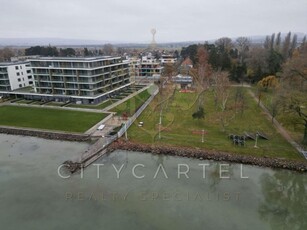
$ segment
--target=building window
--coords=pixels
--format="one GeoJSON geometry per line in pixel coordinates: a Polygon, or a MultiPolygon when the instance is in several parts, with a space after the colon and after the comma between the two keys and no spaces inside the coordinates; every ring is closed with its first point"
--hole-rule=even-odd
{"type": "Polygon", "coordinates": [[[20,69],[22,69],[22,66],[20,66],[20,69]]]}
{"type": "Polygon", "coordinates": [[[17,72],[17,76],[20,76],[20,74],[21,73],[17,72]]]}
{"type": "Polygon", "coordinates": [[[23,72],[21,72],[21,75],[23,75],[23,72]]]}
{"type": "Polygon", "coordinates": [[[32,76],[28,76],[28,79],[32,79],[32,76]]]}
{"type": "Polygon", "coordinates": [[[20,80],[22,79],[18,78],[18,82],[22,81],[20,80]]]}
{"type": "Polygon", "coordinates": [[[15,69],[18,70],[20,68],[17,66],[15,66],[15,69]]]}
{"type": "Polygon", "coordinates": [[[19,84],[19,87],[22,87],[22,84],[19,84]]]}

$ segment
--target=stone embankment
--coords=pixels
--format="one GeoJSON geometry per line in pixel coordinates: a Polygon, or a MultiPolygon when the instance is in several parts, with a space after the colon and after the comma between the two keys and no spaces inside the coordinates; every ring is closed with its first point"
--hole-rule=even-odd
{"type": "Polygon", "coordinates": [[[15,135],[30,136],[42,138],[47,139],[57,140],[70,141],[75,141],[77,142],[90,140],[90,136],[89,135],[79,134],[68,133],[56,132],[46,131],[34,130],[26,129],[14,128],[0,127],[0,133],[15,135]]]}
{"type": "Polygon", "coordinates": [[[254,165],[264,167],[277,168],[282,169],[286,169],[301,172],[307,172],[307,161],[301,160],[303,161],[287,160],[278,158],[260,157],[249,156],[243,155],[233,154],[219,151],[205,150],[193,148],[166,146],[161,146],[141,144],[122,140],[118,140],[114,142],[109,147],[111,151],[119,149],[122,150],[145,152],[155,154],[159,154],[192,158],[196,158],[202,160],[207,160],[222,161],[236,163],[254,165]]]}

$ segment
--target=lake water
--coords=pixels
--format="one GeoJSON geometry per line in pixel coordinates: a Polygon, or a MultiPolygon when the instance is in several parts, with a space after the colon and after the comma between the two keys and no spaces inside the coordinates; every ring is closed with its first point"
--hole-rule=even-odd
{"type": "Polygon", "coordinates": [[[81,174],[77,174],[67,179],[62,179],[58,173],[58,167],[66,160],[71,159],[88,147],[87,143],[80,143],[53,141],[30,137],[0,135],[0,229],[21,229],[25,230],[62,229],[193,229],[245,229],[292,229],[307,229],[307,175],[283,170],[277,170],[234,164],[227,166],[216,162],[166,156],[158,156],[136,152],[116,151],[94,163],[101,165],[92,165],[81,174]],[[182,174],[178,176],[178,167],[181,172],[189,170],[186,175],[182,174]],[[115,169],[121,169],[118,177],[115,169]],[[205,169],[200,164],[207,164],[205,169]],[[225,171],[220,173],[220,168],[225,171]],[[230,179],[220,178],[222,176],[230,179]]]}

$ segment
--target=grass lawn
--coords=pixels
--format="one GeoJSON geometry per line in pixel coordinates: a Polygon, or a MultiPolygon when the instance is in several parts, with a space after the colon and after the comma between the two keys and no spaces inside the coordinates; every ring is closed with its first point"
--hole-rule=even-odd
{"type": "MultiPolygon", "coordinates": [[[[279,105],[277,115],[275,118],[288,132],[293,139],[298,143],[300,143],[303,139],[304,130],[304,126],[296,113],[290,113],[288,112],[286,113],[282,111],[281,105],[279,105]]],[[[273,99],[273,93],[272,89],[268,89],[267,91],[263,91],[261,94],[261,101],[264,105],[270,112],[272,97],[273,99]]],[[[305,98],[298,98],[302,101],[307,101],[307,94],[304,95],[300,95],[304,97],[305,98]]],[[[252,91],[257,95],[257,88],[252,91]]]]}
{"type": "Polygon", "coordinates": [[[100,113],[72,111],[53,109],[27,107],[9,106],[0,106],[0,125],[9,126],[31,128],[43,129],[50,130],[55,130],[71,132],[84,132],[90,128],[108,115],[100,113]]]}
{"type": "Polygon", "coordinates": [[[242,115],[241,112],[235,113],[233,108],[235,89],[233,88],[229,99],[227,113],[229,113],[227,120],[227,125],[224,132],[216,111],[212,92],[206,91],[204,99],[205,119],[199,120],[191,118],[196,109],[196,93],[181,93],[178,91],[168,100],[163,101],[158,94],[153,101],[146,109],[128,131],[128,137],[133,141],[145,143],[165,144],[179,146],[195,147],[207,149],[211,149],[249,155],[276,157],[294,159],[302,159],[301,155],[277,132],[270,122],[265,116],[262,111],[244,88],[244,93],[246,100],[246,107],[242,115]],[[255,141],[252,140],[246,141],[246,147],[235,146],[228,138],[228,134],[243,134],[244,131],[251,132],[261,131],[267,134],[270,140],[258,140],[258,148],[254,148],[255,141]],[[164,107],[162,115],[162,126],[161,139],[158,138],[159,128],[159,117],[161,105],[164,107]],[[202,138],[200,134],[192,134],[195,130],[199,131],[203,129],[207,131],[204,143],[200,142],[202,138]],[[138,127],[139,120],[144,122],[143,127],[138,127]]]}
{"type": "Polygon", "coordinates": [[[44,105],[49,106],[59,106],[59,107],[65,104],[62,102],[57,102],[54,101],[50,102],[44,105]]]}
{"type": "Polygon", "coordinates": [[[32,100],[21,100],[19,101],[15,102],[18,104],[27,104],[32,103],[32,100]]]}
{"type": "Polygon", "coordinates": [[[113,104],[112,100],[108,100],[104,102],[97,105],[93,105],[79,104],[81,105],[75,104],[71,104],[66,107],[80,108],[93,109],[97,109],[97,110],[106,108],[107,107],[111,105],[112,104],[113,104]]]}
{"type": "Polygon", "coordinates": [[[149,90],[145,90],[135,96],[124,102],[112,109],[110,110],[113,112],[117,112],[117,115],[121,116],[125,111],[128,115],[128,116],[133,115],[138,108],[152,95],[147,91],[149,90]]]}

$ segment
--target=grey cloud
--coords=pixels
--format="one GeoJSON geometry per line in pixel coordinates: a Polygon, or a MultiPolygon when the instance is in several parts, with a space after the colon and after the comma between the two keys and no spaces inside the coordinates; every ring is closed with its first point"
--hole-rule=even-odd
{"type": "Polygon", "coordinates": [[[153,27],[157,28],[157,41],[207,40],[224,36],[242,36],[270,34],[274,32],[286,32],[290,31],[306,33],[307,15],[307,0],[288,1],[284,0],[210,0],[157,0],[153,1],[131,0],[124,1],[116,0],[1,0],[0,29],[0,37],[51,37],[106,40],[137,42],[151,40],[149,30],[153,27]]]}

